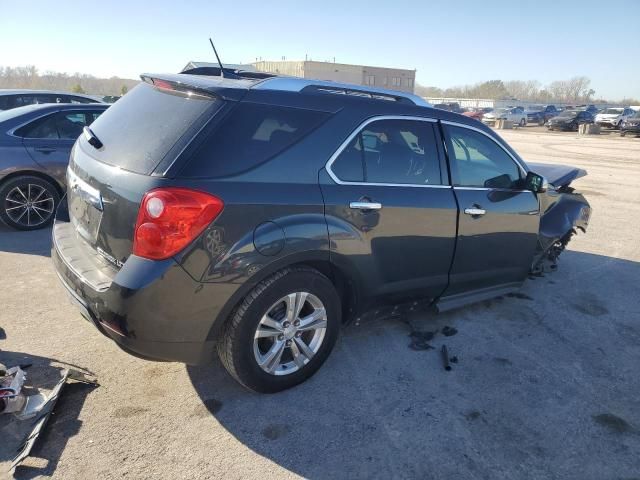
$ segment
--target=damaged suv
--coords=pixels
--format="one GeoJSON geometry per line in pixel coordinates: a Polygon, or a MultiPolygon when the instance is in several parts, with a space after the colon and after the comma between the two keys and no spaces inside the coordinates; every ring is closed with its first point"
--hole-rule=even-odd
{"type": "Polygon", "coordinates": [[[418,97],[403,93],[317,81],[225,70],[225,78],[191,73],[142,76],[143,81],[85,130],[70,155],[67,198],[60,205],[53,231],[52,257],[60,279],[83,316],[126,351],[145,358],[199,364],[211,361],[216,352],[232,376],[249,389],[261,392],[277,392],[306,380],[324,363],[335,343],[342,323],[385,305],[399,309],[426,306],[443,311],[517,290],[529,274],[554,261],[576,231],[586,229],[590,214],[589,203],[568,185],[585,172],[576,168],[526,164],[511,147],[484,125],[459,114],[433,109],[418,97]]]}

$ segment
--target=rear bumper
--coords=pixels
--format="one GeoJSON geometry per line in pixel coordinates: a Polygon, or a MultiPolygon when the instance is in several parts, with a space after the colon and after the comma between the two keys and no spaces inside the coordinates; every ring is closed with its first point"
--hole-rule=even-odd
{"type": "Polygon", "coordinates": [[[104,335],[130,354],[147,359],[161,361],[176,361],[191,364],[199,364],[208,362],[215,355],[215,342],[209,335],[217,313],[210,289],[195,281],[172,259],[161,261],[153,261],[131,256],[119,271],[94,259],[89,267],[86,259],[77,254],[78,249],[91,249],[75,236],[69,239],[69,223],[56,222],[53,231],[52,259],[58,276],[80,313],[104,335]],[[98,275],[102,282],[97,285],[89,280],[98,275]],[[85,262],[82,266],[77,264],[79,258],[85,262]]]}

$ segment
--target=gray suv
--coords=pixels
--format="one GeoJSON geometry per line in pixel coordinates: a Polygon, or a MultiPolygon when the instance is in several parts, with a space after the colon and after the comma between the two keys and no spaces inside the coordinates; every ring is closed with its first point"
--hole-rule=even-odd
{"type": "Polygon", "coordinates": [[[476,121],[457,114],[430,108],[421,98],[397,92],[318,81],[225,71],[225,78],[192,74],[143,75],[141,83],[85,130],[72,150],[67,176],[68,192],[54,223],[52,258],[61,281],[85,318],[127,352],[146,358],[199,364],[209,362],[216,351],[231,375],[246,387],[259,392],[276,392],[300,383],[317,371],[332,350],[342,324],[372,310],[429,307],[442,311],[511,292],[546,261],[555,261],[574,231],[586,229],[591,209],[585,199],[568,185],[585,171],[563,166],[528,165],[497,135],[476,121]]]}

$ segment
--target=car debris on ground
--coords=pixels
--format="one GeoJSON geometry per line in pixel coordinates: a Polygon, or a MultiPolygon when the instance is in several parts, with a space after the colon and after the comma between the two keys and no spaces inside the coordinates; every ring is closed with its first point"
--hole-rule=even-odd
{"type": "Polygon", "coordinates": [[[0,363],[0,414],[12,414],[17,421],[36,419],[32,428],[19,449],[10,466],[10,471],[14,470],[30,453],[36,441],[54,410],[55,405],[65,384],[70,380],[98,386],[97,380],[75,369],[64,369],[60,379],[52,390],[48,393],[39,393],[32,395],[27,395],[22,391],[28,376],[24,370],[31,365],[16,366],[8,368],[0,363]]]}

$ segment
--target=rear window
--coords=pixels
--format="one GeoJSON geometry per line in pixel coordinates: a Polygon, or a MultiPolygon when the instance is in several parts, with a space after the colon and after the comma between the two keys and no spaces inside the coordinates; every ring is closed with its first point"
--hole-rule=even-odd
{"type": "Polygon", "coordinates": [[[146,83],[140,83],[112,106],[91,125],[91,129],[104,145],[100,150],[89,148],[90,155],[104,163],[137,173],[150,174],[176,144],[187,141],[185,133],[192,127],[200,125],[223,103],[211,97],[197,95],[156,88],[146,83]]]}
{"type": "Polygon", "coordinates": [[[291,146],[309,133],[327,118],[328,113],[305,109],[240,102],[216,130],[212,132],[182,171],[180,176],[208,178],[234,175],[258,166],[291,146]]]}

